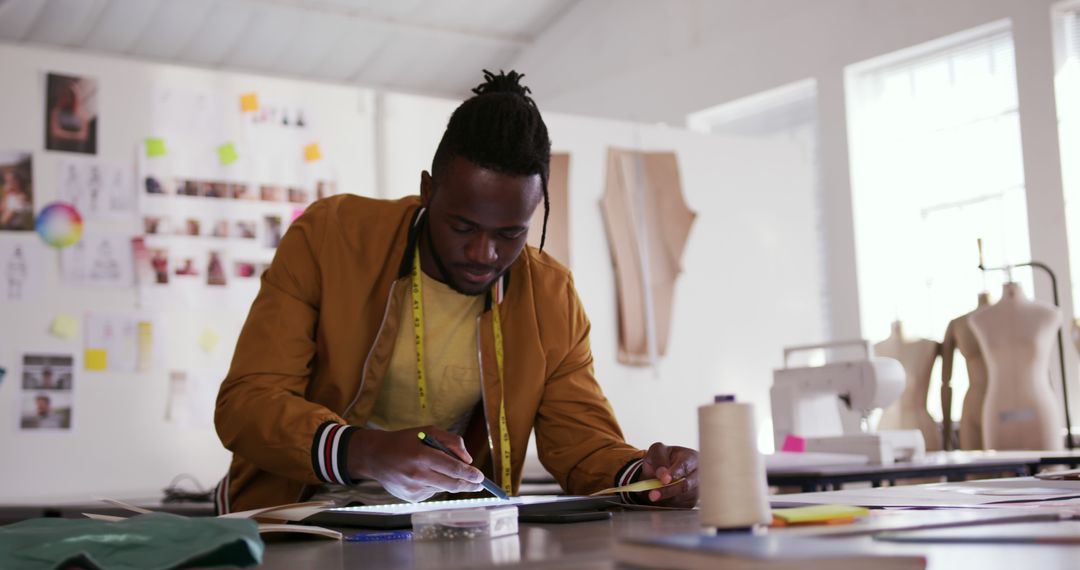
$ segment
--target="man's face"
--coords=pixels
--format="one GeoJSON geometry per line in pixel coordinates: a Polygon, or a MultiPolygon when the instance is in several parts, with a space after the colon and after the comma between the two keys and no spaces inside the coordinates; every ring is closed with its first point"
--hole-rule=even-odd
{"type": "Polygon", "coordinates": [[[516,260],[526,243],[530,220],[542,197],[542,183],[539,175],[521,176],[503,174],[480,167],[463,158],[454,157],[437,180],[424,171],[421,183],[421,202],[427,209],[427,235],[420,238],[422,267],[425,272],[466,296],[483,294],[516,260]]]}
{"type": "Polygon", "coordinates": [[[38,414],[42,416],[47,415],[50,410],[50,402],[48,398],[42,397],[37,397],[35,401],[38,414]]]}

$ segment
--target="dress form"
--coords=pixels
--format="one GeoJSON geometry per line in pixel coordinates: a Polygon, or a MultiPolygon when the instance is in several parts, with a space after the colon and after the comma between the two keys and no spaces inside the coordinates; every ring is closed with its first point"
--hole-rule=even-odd
{"type": "MultiPolygon", "coordinates": [[[[979,344],[969,323],[970,316],[989,305],[989,293],[983,292],[978,295],[978,305],[975,310],[952,320],[948,325],[942,345],[942,406],[944,422],[943,433],[946,438],[950,437],[952,432],[951,406],[952,402],[952,389],[950,384],[953,365],[954,353],[958,348],[965,361],[970,384],[964,397],[959,433],[959,448],[967,450],[983,449],[982,428],[982,417],[987,385],[987,366],[979,344]]],[[[946,440],[945,449],[951,449],[950,442],[946,440]]]]}
{"type": "Polygon", "coordinates": [[[983,442],[988,449],[1024,449],[1059,450],[1064,447],[1061,412],[1048,378],[1050,356],[1057,331],[1061,322],[1061,312],[1051,305],[1026,298],[1016,283],[1005,283],[1000,302],[973,313],[968,320],[981,348],[988,368],[988,386],[983,411],[983,442]]]}
{"type": "Polygon", "coordinates": [[[927,451],[942,449],[941,435],[938,427],[928,412],[926,407],[932,369],[942,347],[938,342],[927,339],[904,339],[901,322],[894,321],[890,337],[874,346],[875,354],[897,359],[902,365],[906,374],[905,388],[899,399],[886,409],[879,424],[879,430],[918,429],[923,435],[927,451]]]}

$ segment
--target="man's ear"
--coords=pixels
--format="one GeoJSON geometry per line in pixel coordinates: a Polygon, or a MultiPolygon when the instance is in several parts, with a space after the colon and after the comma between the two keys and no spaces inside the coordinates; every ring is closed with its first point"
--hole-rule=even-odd
{"type": "Polygon", "coordinates": [[[433,195],[433,179],[427,170],[421,172],[420,194],[421,204],[424,208],[429,208],[431,199],[433,195]]]}

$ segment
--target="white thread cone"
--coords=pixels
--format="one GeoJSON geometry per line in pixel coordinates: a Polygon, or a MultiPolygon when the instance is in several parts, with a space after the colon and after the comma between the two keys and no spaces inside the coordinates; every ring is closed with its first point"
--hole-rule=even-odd
{"type": "Polygon", "coordinates": [[[749,527],[772,522],[768,500],[764,460],[756,446],[756,428],[752,404],[723,401],[713,404],[699,407],[699,477],[700,517],[702,526],[725,529],[749,527]]]}

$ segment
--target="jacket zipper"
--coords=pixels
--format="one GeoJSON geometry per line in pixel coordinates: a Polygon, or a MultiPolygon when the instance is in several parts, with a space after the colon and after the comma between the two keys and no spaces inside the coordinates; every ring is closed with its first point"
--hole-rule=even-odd
{"type": "Polygon", "coordinates": [[[481,327],[482,313],[476,320],[476,335],[479,378],[481,390],[482,405],[486,429],[489,454],[491,459],[492,471],[493,474],[497,473],[496,468],[494,448],[491,433],[491,426],[488,417],[487,411],[486,392],[484,380],[482,350],[481,327]]]}
{"type": "Polygon", "coordinates": [[[361,376],[361,382],[353,399],[343,413],[342,417],[346,419],[351,410],[359,399],[366,380],[366,376],[371,355],[378,343],[386,323],[394,294],[398,282],[395,280],[392,284],[388,295],[383,317],[375,337],[363,364],[361,376]]]}

